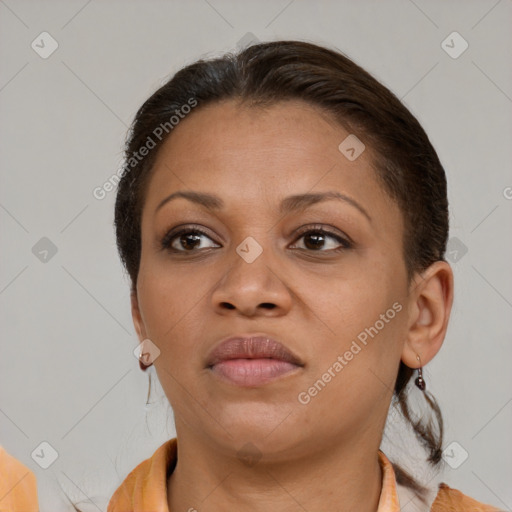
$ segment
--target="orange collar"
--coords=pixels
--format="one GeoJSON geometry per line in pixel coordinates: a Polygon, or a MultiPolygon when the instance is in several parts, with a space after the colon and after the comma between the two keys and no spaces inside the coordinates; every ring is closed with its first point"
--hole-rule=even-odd
{"type": "MultiPolygon", "coordinates": [[[[145,460],[133,469],[115,492],[109,502],[107,512],[145,512],[149,510],[157,512],[169,512],[167,504],[167,485],[168,477],[175,468],[177,460],[177,439],[173,438],[167,441],[158,448],[151,457],[145,460]]],[[[383,474],[382,489],[379,501],[377,512],[400,512],[400,508],[396,486],[395,474],[391,462],[380,449],[378,453],[383,474]]]]}

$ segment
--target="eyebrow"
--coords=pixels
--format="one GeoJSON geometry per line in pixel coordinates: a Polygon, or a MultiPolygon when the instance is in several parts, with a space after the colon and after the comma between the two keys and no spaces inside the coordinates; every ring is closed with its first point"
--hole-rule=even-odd
{"type": "MultiPolygon", "coordinates": [[[[286,197],[282,201],[279,210],[280,214],[286,214],[294,211],[303,210],[315,204],[329,200],[338,200],[346,203],[358,209],[371,223],[372,219],[364,208],[356,201],[352,198],[344,194],[333,191],[319,193],[310,193],[298,194],[286,197]]],[[[210,211],[221,210],[224,206],[224,201],[219,197],[212,194],[193,191],[178,191],[168,196],[161,201],[156,208],[155,213],[166,204],[175,199],[179,198],[183,198],[204,207],[210,211]]]]}

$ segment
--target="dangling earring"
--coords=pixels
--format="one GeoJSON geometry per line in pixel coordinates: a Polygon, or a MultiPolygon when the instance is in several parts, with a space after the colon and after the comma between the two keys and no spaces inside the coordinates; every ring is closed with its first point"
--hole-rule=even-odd
{"type": "MultiPolygon", "coordinates": [[[[156,358],[160,356],[160,351],[156,345],[152,343],[150,339],[147,338],[140,342],[138,357],[140,369],[145,372],[152,365],[156,358]]],[[[150,402],[151,386],[152,380],[151,375],[151,371],[148,374],[149,379],[148,386],[148,392],[146,402],[146,408],[153,405],[154,402],[150,402]]]]}
{"type": "Polygon", "coordinates": [[[140,343],[140,352],[138,357],[139,361],[139,365],[141,370],[144,371],[152,365],[153,363],[146,364],[144,361],[149,361],[151,358],[151,354],[148,352],[144,352],[145,344],[146,339],[140,343]]]}
{"type": "Polygon", "coordinates": [[[148,393],[146,401],[146,408],[153,404],[150,402],[151,384],[151,373],[148,374],[149,379],[148,386],[148,393]]]}
{"type": "Polygon", "coordinates": [[[142,371],[146,371],[151,365],[152,367],[152,363],[148,365],[147,365],[142,362],[142,358],[143,357],[139,356],[139,365],[142,371]]]}
{"type": "MultiPolygon", "coordinates": [[[[426,387],[426,384],[422,374],[422,367],[420,366],[418,369],[418,376],[415,380],[415,384],[420,390],[424,391],[426,387]]],[[[420,363],[420,365],[422,364],[421,363],[419,355],[415,356],[420,363]]]]}

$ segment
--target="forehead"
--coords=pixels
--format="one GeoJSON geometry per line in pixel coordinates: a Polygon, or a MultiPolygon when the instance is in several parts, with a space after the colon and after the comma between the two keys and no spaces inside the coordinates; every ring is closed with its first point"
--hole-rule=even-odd
{"type": "Polygon", "coordinates": [[[177,190],[194,190],[214,192],[229,199],[233,203],[263,199],[268,204],[280,201],[285,195],[326,190],[335,190],[358,197],[360,202],[367,203],[376,216],[396,214],[396,205],[384,192],[373,168],[373,156],[368,145],[356,159],[351,162],[339,147],[351,134],[328,114],[306,103],[297,100],[281,102],[265,108],[248,106],[229,100],[197,108],[177,125],[160,149],[155,162],[145,201],[148,208],[153,209],[164,196],[177,190]]]}
{"type": "MultiPolygon", "coordinates": [[[[304,102],[293,100],[284,101],[265,107],[254,107],[230,100],[212,104],[198,109],[176,127],[161,149],[159,157],[180,162],[202,160],[223,160],[244,159],[243,152],[251,152],[252,157],[270,158],[282,156],[287,159],[298,158],[319,160],[321,153],[330,153],[338,148],[337,141],[346,137],[349,133],[328,114],[304,102]]],[[[245,169],[250,163],[245,159],[245,169]]]]}

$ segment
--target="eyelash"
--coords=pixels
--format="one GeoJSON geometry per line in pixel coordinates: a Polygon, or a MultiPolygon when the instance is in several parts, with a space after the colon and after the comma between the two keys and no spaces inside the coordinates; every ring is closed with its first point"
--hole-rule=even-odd
{"type": "MultiPolygon", "coordinates": [[[[335,249],[326,250],[319,250],[301,249],[304,250],[314,252],[336,253],[353,248],[353,242],[340,236],[336,233],[325,229],[320,225],[314,225],[312,226],[308,226],[300,231],[297,235],[297,237],[293,243],[295,243],[306,235],[313,233],[331,237],[341,244],[341,246],[335,249]]],[[[203,235],[211,239],[207,232],[199,227],[191,226],[189,225],[177,231],[171,230],[165,234],[161,242],[161,249],[174,253],[193,253],[199,250],[176,250],[171,247],[173,240],[184,234],[198,234],[203,235]]]]}

